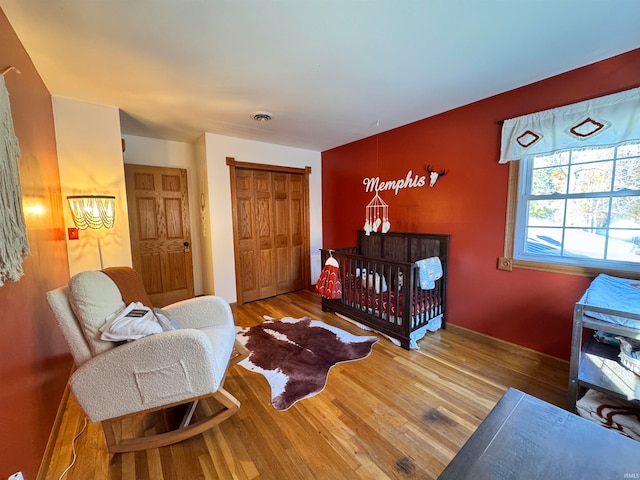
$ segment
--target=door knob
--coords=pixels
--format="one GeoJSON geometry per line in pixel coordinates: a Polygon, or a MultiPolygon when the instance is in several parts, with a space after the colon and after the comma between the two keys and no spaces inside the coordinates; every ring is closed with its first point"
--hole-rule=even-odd
{"type": "Polygon", "coordinates": [[[187,241],[186,241],[183,243],[184,247],[189,247],[190,245],[191,244],[187,241]]]}

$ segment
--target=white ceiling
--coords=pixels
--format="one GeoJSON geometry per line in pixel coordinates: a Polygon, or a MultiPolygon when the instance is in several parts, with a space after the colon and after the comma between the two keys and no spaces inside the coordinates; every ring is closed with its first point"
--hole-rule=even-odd
{"type": "Polygon", "coordinates": [[[51,94],[120,107],[123,133],[188,142],[207,132],[322,151],[640,47],[640,0],[0,0],[0,5],[30,55],[51,94]],[[258,110],[273,112],[273,121],[258,123],[248,117],[250,112],[258,110]]]}

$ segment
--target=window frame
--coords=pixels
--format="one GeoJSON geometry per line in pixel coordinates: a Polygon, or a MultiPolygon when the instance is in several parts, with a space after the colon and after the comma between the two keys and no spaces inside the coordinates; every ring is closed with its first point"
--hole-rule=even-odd
{"type": "Polygon", "coordinates": [[[521,160],[509,161],[509,168],[505,233],[503,257],[498,258],[498,269],[502,270],[511,271],[515,268],[519,268],[552,272],[585,276],[594,276],[600,273],[605,273],[615,276],[619,276],[627,278],[640,279],[640,264],[637,265],[638,270],[632,270],[595,266],[589,266],[566,263],[549,262],[546,258],[539,260],[514,258],[517,216],[518,212],[518,204],[520,197],[520,182],[521,160]]]}

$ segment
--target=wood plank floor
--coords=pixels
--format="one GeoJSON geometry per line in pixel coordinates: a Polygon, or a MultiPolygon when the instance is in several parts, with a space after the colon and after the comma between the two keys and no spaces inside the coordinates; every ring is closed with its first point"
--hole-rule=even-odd
{"type": "MultiPolygon", "coordinates": [[[[230,368],[225,384],[228,391],[241,401],[240,412],[213,429],[179,444],[143,452],[108,455],[100,424],[90,424],[76,442],[77,460],[65,479],[134,479],[138,480],[203,479],[432,479],[437,477],[510,386],[562,407],[566,406],[568,363],[450,325],[446,330],[428,334],[420,343],[421,350],[405,351],[383,338],[374,346],[372,354],[364,360],[337,365],[331,371],[326,389],[316,396],[299,402],[286,412],[278,412],[270,406],[270,391],[265,379],[238,366],[230,368]]],[[[248,326],[261,322],[263,315],[300,317],[307,315],[356,334],[369,335],[331,313],[322,313],[318,297],[310,292],[302,291],[244,305],[234,309],[237,325],[248,326]]],[[[56,480],[72,460],[72,440],[83,424],[84,416],[71,394],[65,407],[59,432],[45,479],[56,480]]]]}

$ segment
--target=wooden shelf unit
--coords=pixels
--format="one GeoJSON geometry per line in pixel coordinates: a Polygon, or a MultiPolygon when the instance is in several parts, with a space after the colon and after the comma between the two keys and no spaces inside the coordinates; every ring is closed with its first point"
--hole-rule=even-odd
{"type": "Polygon", "coordinates": [[[620,363],[618,356],[620,352],[619,347],[604,344],[596,341],[593,337],[593,332],[598,330],[630,338],[640,339],[640,329],[633,328],[600,320],[590,317],[588,313],[603,313],[640,321],[640,315],[622,311],[598,307],[578,302],[574,307],[574,311],[568,394],[568,410],[575,413],[577,401],[583,388],[591,388],[622,399],[635,402],[640,400],[640,378],[620,363]],[[585,340],[585,329],[589,335],[585,340]]]}

